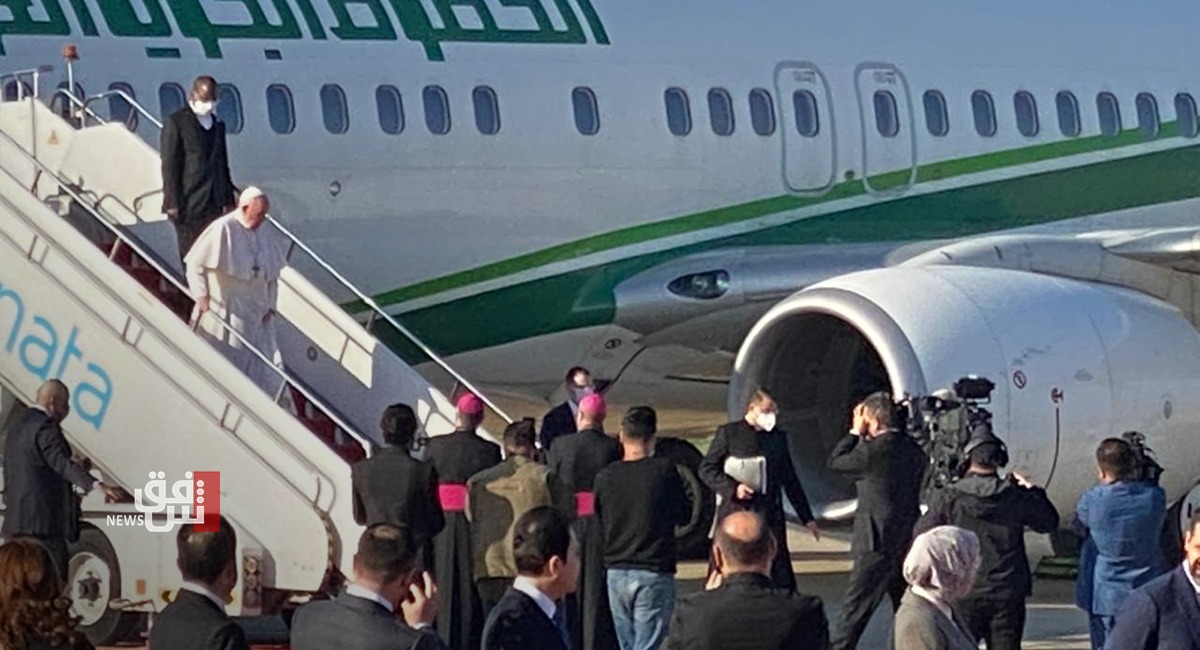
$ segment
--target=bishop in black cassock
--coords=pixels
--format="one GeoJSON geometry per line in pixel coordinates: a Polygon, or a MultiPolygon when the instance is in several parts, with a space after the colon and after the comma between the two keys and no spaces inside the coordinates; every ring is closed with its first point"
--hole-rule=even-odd
{"type": "Polygon", "coordinates": [[[595,523],[593,490],[596,475],[605,467],[621,458],[621,444],[603,431],[603,425],[606,414],[606,403],[600,394],[589,394],[579,402],[578,432],[560,436],[555,439],[549,451],[548,468],[576,496],[577,516],[573,524],[581,549],[581,569],[577,591],[566,599],[567,616],[575,650],[614,650],[618,648],[609,605],[603,555],[602,528],[595,523]]]}
{"type": "Polygon", "coordinates": [[[480,648],[483,623],[482,608],[473,578],[473,560],[470,536],[470,525],[465,515],[466,483],[470,477],[501,462],[501,447],[478,436],[475,432],[484,417],[484,403],[476,396],[467,392],[457,400],[456,429],[454,433],[434,437],[429,441],[425,457],[432,462],[439,478],[439,498],[445,518],[444,528],[434,539],[434,567],[438,590],[439,613],[436,626],[440,637],[451,648],[480,648]]]}

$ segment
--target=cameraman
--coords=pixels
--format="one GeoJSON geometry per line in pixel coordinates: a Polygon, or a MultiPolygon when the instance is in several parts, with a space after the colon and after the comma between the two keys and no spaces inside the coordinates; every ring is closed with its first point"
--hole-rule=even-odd
{"type": "Polygon", "coordinates": [[[912,536],[913,527],[919,516],[919,500],[922,478],[928,459],[916,441],[897,429],[896,406],[886,392],[871,394],[854,409],[851,433],[834,448],[827,464],[832,470],[855,474],[858,502],[854,520],[851,547],[853,566],[833,648],[837,650],[846,650],[855,648],[874,611],[885,596],[890,596],[894,611],[898,606],[907,586],[902,574],[902,567],[912,536]]]}
{"type": "Polygon", "coordinates": [[[958,526],[974,532],[980,540],[982,562],[972,592],[957,604],[974,641],[985,640],[988,650],[1020,650],[1025,622],[1025,601],[1031,594],[1032,581],[1024,541],[1024,530],[1026,526],[1040,533],[1048,533],[1058,528],[1060,516],[1042,488],[1033,486],[1024,476],[1011,472],[1007,479],[998,476],[998,469],[1008,464],[1008,454],[1003,442],[984,427],[972,435],[963,451],[971,464],[962,478],[933,493],[929,500],[929,509],[917,524],[915,533],[944,525],[958,526]]]}
{"type": "Polygon", "coordinates": [[[1163,572],[1164,568],[1159,551],[1159,537],[1165,517],[1165,492],[1158,485],[1140,480],[1142,473],[1137,454],[1127,441],[1115,438],[1103,440],[1096,452],[1100,482],[1081,496],[1076,508],[1076,529],[1085,539],[1081,552],[1076,594],[1076,604],[1089,614],[1092,650],[1101,650],[1112,627],[1114,617],[1124,599],[1134,590],[1163,572]]]}

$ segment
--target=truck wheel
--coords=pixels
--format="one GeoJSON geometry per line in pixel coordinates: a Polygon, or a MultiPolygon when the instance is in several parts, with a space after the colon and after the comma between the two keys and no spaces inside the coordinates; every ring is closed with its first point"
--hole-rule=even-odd
{"type": "Polygon", "coordinates": [[[690,509],[689,519],[685,524],[676,527],[677,552],[680,559],[706,559],[709,553],[709,540],[708,536],[715,514],[715,501],[713,493],[700,478],[698,469],[703,456],[695,446],[683,439],[671,438],[662,438],[656,441],[655,450],[656,455],[668,458],[675,462],[687,493],[690,509]]]}
{"type": "Polygon", "coordinates": [[[137,625],[139,618],[137,614],[123,612],[110,608],[111,603],[120,598],[121,581],[118,561],[115,551],[103,533],[94,527],[85,525],[81,528],[79,540],[68,548],[68,578],[67,582],[72,604],[72,614],[80,618],[77,628],[95,645],[108,645],[124,641],[137,625]]]}

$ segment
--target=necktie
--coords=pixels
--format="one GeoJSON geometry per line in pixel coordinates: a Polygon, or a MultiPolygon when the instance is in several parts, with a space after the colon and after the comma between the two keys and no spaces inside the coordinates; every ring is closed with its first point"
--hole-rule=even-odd
{"type": "Polygon", "coordinates": [[[565,609],[563,601],[556,602],[555,614],[552,618],[554,625],[562,639],[565,648],[571,650],[572,646],[570,635],[565,618],[565,609]]]}

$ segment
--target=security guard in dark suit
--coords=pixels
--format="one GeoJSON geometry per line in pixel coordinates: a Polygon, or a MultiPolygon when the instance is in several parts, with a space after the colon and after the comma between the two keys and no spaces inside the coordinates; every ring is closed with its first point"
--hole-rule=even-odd
{"type": "Polygon", "coordinates": [[[888,394],[880,392],[871,395],[854,409],[851,433],[833,449],[828,464],[831,469],[856,475],[858,503],[853,528],[851,551],[854,562],[833,648],[839,650],[855,648],[875,609],[886,594],[892,599],[893,609],[898,608],[906,586],[900,570],[912,536],[913,527],[919,516],[920,487],[927,459],[919,444],[893,426],[898,422],[894,403],[888,394]]]}
{"type": "Polygon", "coordinates": [[[386,523],[406,526],[418,551],[418,564],[423,568],[432,568],[433,557],[432,540],[444,527],[444,516],[439,500],[439,480],[436,470],[431,462],[414,459],[410,454],[418,426],[417,418],[412,408],[405,404],[394,404],[385,409],[381,422],[382,438],[387,446],[371,457],[352,466],[353,501],[355,521],[362,525],[386,523]]]}
{"type": "Polygon", "coordinates": [[[4,450],[5,503],[6,511],[0,533],[6,538],[28,537],[36,539],[47,548],[61,577],[66,580],[68,555],[67,544],[78,539],[80,511],[74,489],[89,491],[95,484],[111,499],[120,495],[116,488],[96,483],[88,473],[85,465],[72,460],[70,448],[61,429],[61,422],[69,415],[69,389],[59,380],[49,380],[40,387],[36,396],[37,405],[27,411],[7,433],[4,450]]]}

